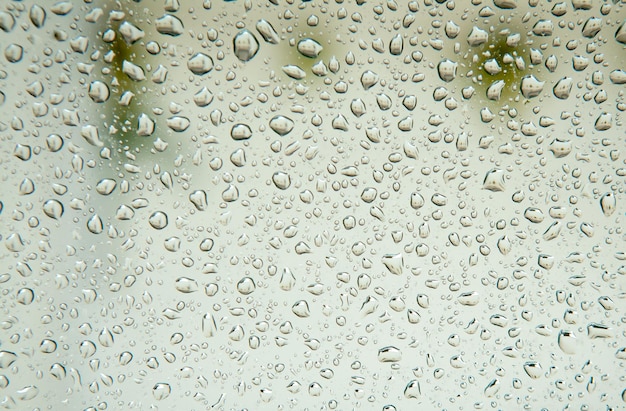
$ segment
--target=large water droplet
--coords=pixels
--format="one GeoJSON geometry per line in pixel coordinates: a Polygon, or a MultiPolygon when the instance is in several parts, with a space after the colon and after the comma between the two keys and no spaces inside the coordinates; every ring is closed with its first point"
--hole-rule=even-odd
{"type": "Polygon", "coordinates": [[[43,205],[43,210],[46,215],[51,218],[58,220],[63,215],[64,209],[63,205],[59,200],[51,199],[46,201],[43,205]]]}
{"type": "Polygon", "coordinates": [[[270,121],[269,125],[272,130],[278,134],[282,136],[289,134],[292,130],[294,126],[294,122],[289,118],[285,116],[280,115],[273,117],[270,121]]]}
{"type": "Polygon", "coordinates": [[[402,358],[402,354],[401,350],[396,347],[392,346],[387,346],[378,350],[378,360],[381,362],[399,362],[402,358]]]}
{"type": "Polygon", "coordinates": [[[156,29],[159,33],[171,36],[177,36],[181,35],[184,31],[184,27],[182,21],[174,15],[166,14],[161,17],[155,20],[155,25],[156,29]]]}
{"type": "Polygon", "coordinates": [[[187,65],[188,69],[195,75],[204,75],[208,73],[212,70],[214,65],[213,60],[211,57],[203,53],[196,53],[188,60],[187,65]]]}
{"type": "Polygon", "coordinates": [[[234,53],[239,60],[246,62],[252,59],[257,53],[259,49],[259,43],[255,36],[251,32],[247,30],[243,30],[234,37],[233,42],[234,53]]]}
{"type": "Polygon", "coordinates": [[[311,38],[306,38],[299,41],[297,45],[297,49],[303,56],[311,58],[316,58],[322,52],[323,48],[317,41],[311,38]]]}
{"type": "Polygon", "coordinates": [[[445,59],[438,63],[438,70],[439,76],[444,82],[449,82],[455,79],[458,65],[457,63],[448,59],[445,59]]]}
{"type": "Polygon", "coordinates": [[[163,400],[167,398],[171,393],[171,388],[170,384],[166,383],[157,383],[153,386],[152,391],[152,393],[155,399],[158,400],[163,400]]]}

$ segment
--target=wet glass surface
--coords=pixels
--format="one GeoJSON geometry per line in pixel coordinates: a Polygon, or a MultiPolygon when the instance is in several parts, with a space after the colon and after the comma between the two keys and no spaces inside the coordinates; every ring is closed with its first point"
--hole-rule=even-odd
{"type": "Polygon", "coordinates": [[[22,410],[370,410],[528,409],[615,410],[626,407],[626,248],[624,88],[626,81],[626,4],[622,1],[565,0],[378,1],[364,0],[125,1],[84,0],[40,2],[0,0],[0,326],[0,408],[22,410]]]}

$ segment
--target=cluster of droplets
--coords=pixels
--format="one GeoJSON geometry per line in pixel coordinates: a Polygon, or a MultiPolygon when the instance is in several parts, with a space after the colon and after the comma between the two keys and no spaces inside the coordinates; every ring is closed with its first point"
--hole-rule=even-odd
{"type": "Polygon", "coordinates": [[[452,1],[370,2],[205,2],[184,9],[178,0],[168,0],[157,6],[64,1],[45,6],[16,1],[1,9],[0,124],[5,193],[1,200],[3,338],[0,342],[0,404],[6,408],[139,409],[149,403],[161,407],[245,408],[400,409],[416,407],[531,408],[542,407],[619,408],[626,401],[623,303],[624,233],[623,85],[626,81],[621,55],[626,38],[624,5],[615,3],[474,0],[464,8],[452,1]]]}

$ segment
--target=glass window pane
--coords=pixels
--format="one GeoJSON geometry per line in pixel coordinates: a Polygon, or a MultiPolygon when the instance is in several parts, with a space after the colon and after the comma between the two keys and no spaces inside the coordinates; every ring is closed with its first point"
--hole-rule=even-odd
{"type": "Polygon", "coordinates": [[[626,6],[621,1],[469,0],[324,0],[152,1],[64,0],[49,2],[0,1],[0,308],[0,407],[31,410],[221,409],[233,410],[618,409],[626,407],[626,310],[625,161],[626,6]]]}

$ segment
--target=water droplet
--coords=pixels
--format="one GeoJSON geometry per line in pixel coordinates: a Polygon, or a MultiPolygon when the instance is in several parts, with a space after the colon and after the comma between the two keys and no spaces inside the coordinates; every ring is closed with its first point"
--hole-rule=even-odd
{"type": "Polygon", "coordinates": [[[558,221],[554,221],[548,228],[544,233],[543,235],[543,239],[547,241],[553,240],[554,238],[558,237],[561,231],[562,227],[562,223],[558,221]]]}
{"type": "Polygon", "coordinates": [[[133,355],[132,353],[128,351],[123,351],[119,356],[119,364],[123,366],[128,365],[133,359],[133,355]]]}
{"type": "Polygon", "coordinates": [[[401,275],[403,271],[403,267],[404,263],[403,256],[402,254],[389,254],[382,257],[382,261],[383,263],[390,273],[397,275],[401,275]]]}
{"type": "Polygon", "coordinates": [[[17,361],[18,357],[15,353],[8,351],[3,350],[1,351],[0,352],[0,369],[5,369],[9,367],[17,361]]]}
{"type": "Polygon", "coordinates": [[[494,4],[498,7],[502,9],[513,9],[517,8],[517,1],[515,0],[494,0],[494,4]]]}
{"type": "Polygon", "coordinates": [[[467,39],[468,44],[472,47],[476,47],[481,45],[488,41],[488,32],[476,26],[474,26],[467,39]]]}
{"type": "Polygon", "coordinates": [[[439,76],[444,82],[449,82],[455,79],[458,65],[457,63],[448,59],[443,59],[445,60],[440,61],[438,65],[438,70],[439,76]]]}
{"type": "Polygon", "coordinates": [[[551,36],[553,32],[554,28],[554,26],[551,20],[544,20],[542,19],[536,22],[532,29],[532,33],[537,36],[551,36]]]}
{"type": "Polygon", "coordinates": [[[289,118],[285,116],[279,115],[272,118],[269,123],[270,128],[275,132],[281,136],[284,136],[290,133],[294,127],[294,122],[289,118]]]}
{"type": "Polygon", "coordinates": [[[153,386],[152,391],[153,397],[158,401],[166,399],[171,393],[171,388],[170,384],[166,383],[157,383],[153,386]]]}
{"type": "Polygon", "coordinates": [[[95,214],[91,216],[87,222],[87,227],[90,232],[94,234],[98,234],[102,233],[103,229],[103,223],[99,216],[95,214]]]}
{"type": "Polygon", "coordinates": [[[88,93],[92,100],[97,103],[101,103],[107,101],[110,95],[110,91],[107,85],[100,81],[94,81],[90,84],[88,93]]]}
{"type": "Polygon", "coordinates": [[[594,17],[590,17],[583,26],[582,30],[582,34],[584,37],[591,38],[595,37],[601,30],[603,26],[603,22],[601,18],[594,17]]]}
{"type": "Polygon", "coordinates": [[[505,190],[505,184],[504,171],[496,168],[494,168],[487,172],[483,182],[483,188],[490,191],[496,192],[500,192],[505,190]]]}
{"type": "Polygon", "coordinates": [[[184,28],[183,24],[181,20],[175,16],[168,14],[166,14],[161,17],[155,20],[155,27],[158,32],[165,35],[174,36],[178,36],[184,33],[184,28]]]}
{"type": "Polygon", "coordinates": [[[10,44],[5,48],[4,55],[7,61],[11,63],[16,63],[20,61],[21,61],[23,54],[23,47],[17,44],[13,43],[11,44],[10,44]]]}
{"type": "Polygon", "coordinates": [[[255,291],[256,287],[256,285],[253,279],[249,277],[243,277],[237,284],[237,288],[238,292],[244,295],[248,295],[255,291]]]}
{"type": "Polygon", "coordinates": [[[251,32],[247,30],[242,30],[234,37],[233,42],[233,46],[235,55],[240,61],[246,62],[252,59],[257,53],[259,49],[259,43],[255,36],[251,32]]]}
{"type": "Polygon", "coordinates": [[[544,218],[544,214],[543,213],[540,209],[532,207],[528,207],[525,211],[524,213],[524,217],[528,219],[530,221],[534,223],[538,223],[542,222],[544,218]]]}
{"type": "Polygon", "coordinates": [[[80,343],[79,347],[79,351],[81,355],[84,359],[92,357],[96,352],[96,346],[93,342],[88,340],[85,340],[80,343]]]}
{"type": "Polygon", "coordinates": [[[172,130],[176,132],[182,132],[186,130],[190,125],[191,124],[189,119],[185,117],[179,116],[175,116],[168,118],[166,121],[167,126],[172,130]]]}
{"type": "Polygon", "coordinates": [[[143,68],[125,59],[122,64],[122,70],[131,80],[136,81],[140,81],[145,80],[145,73],[143,68]]]}
{"type": "Polygon", "coordinates": [[[256,24],[256,28],[259,33],[267,43],[274,44],[279,44],[280,38],[278,34],[272,25],[268,21],[264,19],[260,19],[256,24]]]}
{"type": "Polygon", "coordinates": [[[19,194],[22,195],[28,195],[32,194],[35,190],[35,186],[33,181],[29,178],[25,178],[20,184],[19,189],[19,194]]]}
{"type": "Polygon", "coordinates": [[[465,292],[460,295],[459,294],[458,300],[461,305],[469,306],[473,306],[477,305],[480,301],[480,296],[477,291],[473,291],[469,292],[465,292]]]}
{"type": "Polygon", "coordinates": [[[525,98],[531,98],[540,95],[543,90],[544,82],[539,81],[536,77],[532,75],[528,75],[523,77],[521,81],[520,89],[522,93],[525,98]]]}
{"type": "Polygon", "coordinates": [[[38,387],[37,387],[33,385],[29,385],[22,388],[16,391],[16,398],[21,401],[26,401],[34,399],[38,395],[40,391],[39,391],[38,387]]]}
{"type": "Polygon", "coordinates": [[[369,70],[368,70],[364,72],[363,72],[360,80],[362,85],[365,90],[369,90],[372,87],[378,82],[379,76],[375,73],[369,70]]]}
{"type": "Polygon", "coordinates": [[[606,217],[610,217],[614,212],[616,208],[616,195],[612,192],[608,192],[603,194],[600,200],[600,204],[602,212],[606,217]]]}
{"type": "Polygon", "coordinates": [[[247,124],[239,123],[233,126],[231,130],[231,136],[233,140],[246,140],[250,138],[252,134],[252,132],[250,128],[247,124]]]}
{"type": "Polygon", "coordinates": [[[506,84],[503,80],[498,80],[494,82],[487,88],[486,95],[488,99],[496,101],[500,100],[502,91],[504,88],[506,84]]]}
{"type": "Polygon", "coordinates": [[[597,131],[605,131],[611,128],[612,126],[612,114],[610,113],[602,112],[598,117],[595,122],[594,127],[597,131]]]}
{"type": "Polygon", "coordinates": [[[404,394],[405,398],[410,399],[418,399],[422,396],[420,384],[418,380],[410,380],[405,387],[403,394],[404,394]]]}
{"type": "Polygon", "coordinates": [[[205,54],[201,53],[196,53],[188,60],[187,65],[188,69],[195,75],[204,75],[208,73],[212,70],[214,66],[213,59],[209,56],[205,54]]]}
{"type": "Polygon", "coordinates": [[[292,307],[292,312],[297,316],[301,318],[305,318],[310,316],[310,311],[308,303],[306,300],[298,300],[292,307]]]}
{"type": "Polygon", "coordinates": [[[180,238],[174,236],[165,239],[163,245],[164,243],[164,248],[168,251],[172,252],[176,252],[180,250],[181,242],[180,238]]]}
{"type": "Polygon", "coordinates": [[[203,190],[196,190],[189,195],[189,199],[191,203],[195,206],[198,211],[204,211],[206,208],[208,203],[207,196],[206,192],[203,190]]]}
{"type": "Polygon", "coordinates": [[[588,337],[592,339],[601,338],[612,338],[614,335],[612,328],[606,325],[597,323],[591,323],[587,325],[587,331],[588,337]]]}
{"type": "Polygon", "coordinates": [[[304,38],[298,42],[297,46],[297,50],[304,56],[310,58],[314,58],[318,57],[321,52],[322,52],[323,48],[317,41],[311,38],[304,38]]]}
{"type": "Polygon", "coordinates": [[[43,27],[44,24],[46,19],[46,14],[45,9],[38,5],[34,5],[30,8],[29,13],[29,17],[31,21],[35,27],[39,28],[43,27]]]}
{"type": "Polygon", "coordinates": [[[390,41],[389,48],[390,54],[395,55],[401,55],[403,51],[404,47],[404,41],[401,35],[400,34],[396,34],[390,41]]]}
{"type": "Polygon", "coordinates": [[[178,277],[175,282],[175,286],[176,290],[182,293],[192,293],[198,291],[198,285],[195,279],[184,277],[178,277]]]}
{"type": "Polygon", "coordinates": [[[155,129],[155,122],[149,117],[145,113],[141,113],[138,117],[137,124],[137,136],[149,136],[153,134],[155,129]]]}
{"type": "Polygon", "coordinates": [[[527,375],[533,379],[537,379],[541,377],[542,373],[543,373],[541,365],[538,362],[534,361],[529,361],[525,363],[524,362],[523,368],[527,375]]]}
{"type": "Polygon", "coordinates": [[[49,354],[55,352],[57,348],[57,344],[54,340],[48,339],[43,339],[40,344],[40,352],[47,354],[49,354]]]}
{"type": "Polygon", "coordinates": [[[202,330],[205,337],[211,337],[215,335],[217,331],[217,325],[215,320],[212,314],[208,313],[203,316],[202,321],[202,330]]]}
{"type": "Polygon", "coordinates": [[[213,95],[206,87],[202,87],[193,97],[193,100],[195,104],[199,107],[205,107],[209,105],[213,100],[213,95]]]}
{"type": "Polygon", "coordinates": [[[399,362],[402,358],[402,354],[401,350],[396,347],[392,346],[387,346],[378,350],[378,362],[399,362]]]}
{"type": "Polygon", "coordinates": [[[6,239],[5,241],[5,245],[8,250],[12,252],[19,252],[23,250],[24,250],[25,246],[24,242],[20,234],[18,233],[11,233],[6,239]]]}
{"type": "Polygon", "coordinates": [[[119,27],[118,31],[122,36],[125,42],[129,45],[133,44],[144,37],[145,35],[144,31],[140,29],[128,21],[124,21],[119,27]]]}
{"type": "Polygon", "coordinates": [[[287,75],[292,78],[298,80],[300,80],[306,77],[306,73],[303,69],[296,65],[286,65],[282,67],[282,71],[287,75]]]}
{"type": "Polygon", "coordinates": [[[34,301],[35,295],[33,290],[29,288],[20,288],[22,289],[18,290],[16,299],[18,303],[24,305],[28,305],[32,303],[34,301]]]}
{"type": "Polygon", "coordinates": [[[290,175],[284,172],[275,172],[272,177],[272,181],[276,187],[282,190],[286,190],[291,184],[291,180],[290,175]]]}

